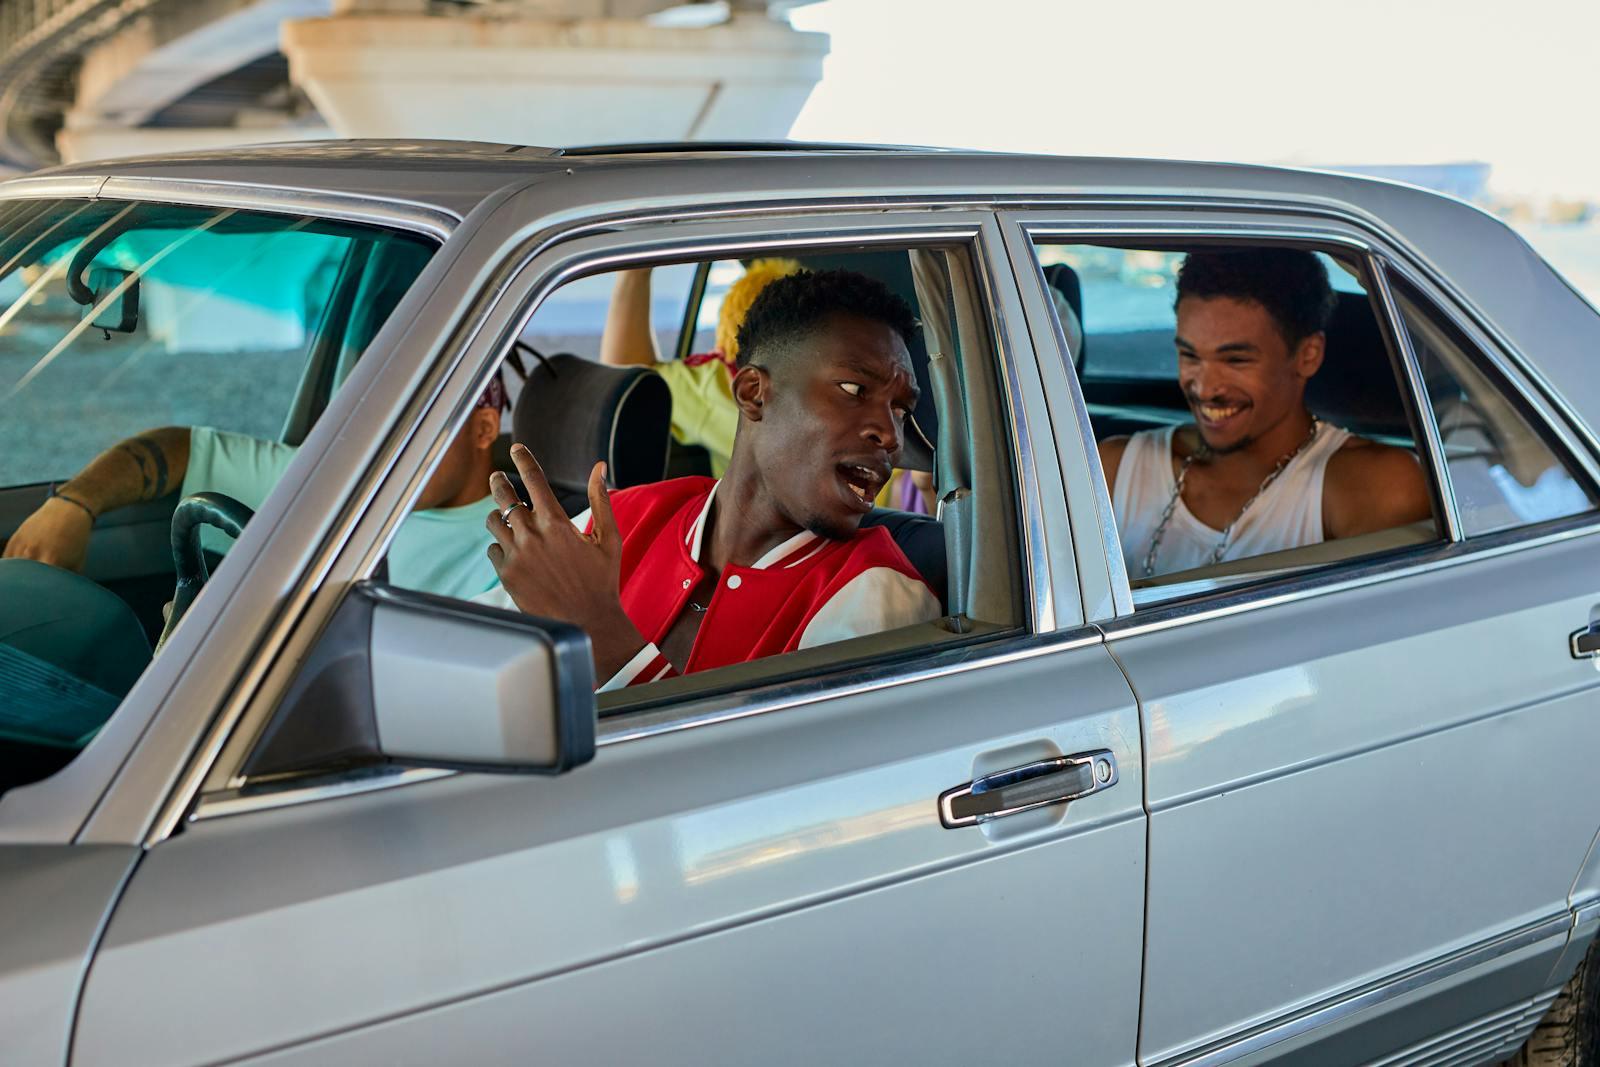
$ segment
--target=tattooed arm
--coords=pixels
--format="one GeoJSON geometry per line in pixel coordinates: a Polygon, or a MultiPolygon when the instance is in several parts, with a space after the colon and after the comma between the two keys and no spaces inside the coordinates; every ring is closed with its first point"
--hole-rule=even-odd
{"type": "Polygon", "coordinates": [[[190,430],[185,427],[165,427],[132,437],[103,452],[22,523],[6,542],[3,557],[31,559],[76,571],[82,568],[94,519],[105,512],[166,495],[180,487],[189,464],[190,430]]]}

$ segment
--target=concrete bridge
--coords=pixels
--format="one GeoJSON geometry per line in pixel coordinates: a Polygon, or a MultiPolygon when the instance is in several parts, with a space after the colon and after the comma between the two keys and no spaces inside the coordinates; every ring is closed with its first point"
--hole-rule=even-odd
{"type": "Polygon", "coordinates": [[[810,0],[150,0],[0,0],[0,169],[29,170],[55,162],[260,142],[331,137],[442,137],[553,145],[621,141],[773,139],[785,136],[820,75],[828,37],[791,29],[785,13],[810,0]]]}

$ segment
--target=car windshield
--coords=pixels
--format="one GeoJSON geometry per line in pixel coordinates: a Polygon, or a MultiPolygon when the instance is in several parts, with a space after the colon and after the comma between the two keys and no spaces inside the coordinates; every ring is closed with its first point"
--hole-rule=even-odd
{"type": "Polygon", "coordinates": [[[146,204],[21,201],[0,214],[0,460],[0,487],[70,477],[103,448],[156,424],[207,425],[296,444],[430,254],[427,246],[408,237],[304,217],[146,204]]]}
{"type": "MultiPolygon", "coordinates": [[[[173,521],[179,495],[207,491],[227,494],[241,523],[261,506],[309,430],[431,256],[433,245],[408,235],[308,216],[147,203],[23,199],[0,203],[0,542],[0,786],[26,778],[85,744],[149,662],[174,600],[173,521]]],[[[213,568],[231,540],[208,528],[200,543],[213,568]]]]}

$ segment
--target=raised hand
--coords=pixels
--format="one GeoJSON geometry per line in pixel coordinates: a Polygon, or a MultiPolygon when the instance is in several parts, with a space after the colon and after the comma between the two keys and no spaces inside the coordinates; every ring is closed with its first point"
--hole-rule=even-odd
{"type": "Polygon", "coordinates": [[[507,593],[519,609],[530,615],[574,623],[589,633],[594,651],[597,678],[603,681],[614,674],[648,643],[622,610],[619,591],[622,539],[611,510],[604,479],[605,464],[595,464],[587,487],[592,515],[591,531],[587,534],[575,528],[565,514],[531,452],[519,443],[510,452],[530,498],[523,504],[507,476],[497,471],[490,477],[490,490],[498,509],[487,516],[486,525],[494,540],[487,553],[507,593]]]}

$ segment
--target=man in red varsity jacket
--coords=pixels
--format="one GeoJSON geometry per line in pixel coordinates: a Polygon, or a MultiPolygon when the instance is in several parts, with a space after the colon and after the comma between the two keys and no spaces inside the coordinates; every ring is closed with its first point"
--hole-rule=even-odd
{"type": "Polygon", "coordinates": [[[803,272],[774,282],[754,302],[739,333],[738,363],[731,385],[741,418],[724,478],[682,478],[607,494],[603,465],[597,465],[589,481],[590,510],[568,522],[529,450],[518,444],[511,453],[531,497],[525,504],[503,473],[490,477],[497,510],[488,516],[489,556],[503,584],[479,600],[575,623],[590,633],[602,691],[764,657],[933,619],[941,615],[938,600],[883,527],[859,527],[892,469],[917,392],[906,344],[917,325],[909,307],[878,281],[850,271],[803,272]]]}

